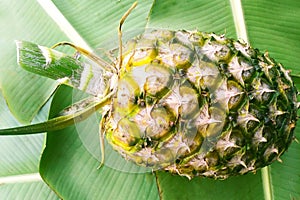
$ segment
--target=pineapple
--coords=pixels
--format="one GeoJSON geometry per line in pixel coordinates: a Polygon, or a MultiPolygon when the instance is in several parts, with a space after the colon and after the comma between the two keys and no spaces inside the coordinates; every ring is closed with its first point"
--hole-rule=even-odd
{"type": "Polygon", "coordinates": [[[139,165],[153,168],[153,170],[164,170],[190,178],[200,176],[222,179],[251,172],[268,165],[279,158],[287,149],[294,137],[293,132],[296,125],[298,104],[296,99],[297,91],[289,74],[281,65],[269,57],[268,53],[262,53],[240,41],[229,39],[222,35],[192,31],[151,30],[131,40],[122,49],[121,26],[127,16],[136,5],[136,2],[124,15],[119,25],[120,56],[117,62],[111,65],[95,55],[70,43],[61,43],[57,45],[69,45],[100,65],[97,69],[81,63],[76,59],[69,57],[50,49],[26,42],[18,42],[19,65],[32,72],[56,79],[66,79],[68,84],[94,95],[103,97],[77,103],[70,107],[58,117],[41,124],[18,128],[0,130],[0,134],[30,133],[46,131],[59,129],[70,124],[72,119],[77,122],[84,119],[95,109],[104,108],[100,129],[114,149],[127,159],[139,165]],[[76,115],[76,108],[87,107],[79,110],[76,115]],[[62,62],[67,66],[61,66],[62,62]]]}
{"type": "Polygon", "coordinates": [[[282,155],[293,139],[293,131],[296,124],[297,114],[296,90],[288,73],[280,64],[275,62],[267,53],[263,54],[242,42],[229,39],[221,35],[196,31],[184,31],[154,30],[147,32],[128,42],[125,46],[122,58],[123,62],[119,73],[116,93],[112,99],[110,110],[105,116],[104,128],[107,140],[121,155],[137,164],[159,170],[165,170],[187,177],[201,176],[224,179],[232,175],[237,175],[252,172],[271,163],[282,155]]]}

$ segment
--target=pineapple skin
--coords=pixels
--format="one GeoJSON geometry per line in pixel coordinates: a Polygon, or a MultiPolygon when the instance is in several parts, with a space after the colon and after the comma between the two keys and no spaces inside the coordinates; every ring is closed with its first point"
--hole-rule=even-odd
{"type": "Polygon", "coordinates": [[[220,179],[225,179],[231,176],[254,172],[278,159],[285,152],[292,141],[297,118],[297,92],[289,74],[281,65],[269,57],[268,53],[262,53],[242,42],[226,38],[222,35],[192,31],[151,30],[128,42],[123,52],[123,61],[119,75],[117,92],[112,101],[110,112],[105,118],[105,132],[108,141],[121,155],[139,165],[150,167],[156,170],[166,170],[190,178],[197,176],[202,176],[220,179]]]}

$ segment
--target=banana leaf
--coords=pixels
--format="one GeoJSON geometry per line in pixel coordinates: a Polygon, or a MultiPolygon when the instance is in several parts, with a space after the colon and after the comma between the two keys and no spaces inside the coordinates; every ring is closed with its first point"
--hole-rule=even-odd
{"type": "MultiPolygon", "coordinates": [[[[98,133],[99,114],[95,113],[85,121],[61,130],[48,132],[44,143],[44,134],[32,136],[1,136],[0,140],[4,145],[0,145],[1,161],[1,177],[5,185],[0,187],[3,199],[29,199],[34,196],[43,199],[207,199],[300,199],[300,193],[300,145],[294,142],[286,153],[281,157],[282,163],[277,162],[255,174],[249,174],[221,181],[204,178],[195,178],[191,180],[163,172],[153,172],[127,162],[111,149],[109,145],[105,145],[106,159],[105,165],[101,169],[97,170],[101,157],[98,133]],[[35,179],[19,177],[19,175],[34,174],[35,179]],[[18,196],[12,196],[21,187],[18,196]],[[35,175],[39,172],[42,179],[35,175]]],[[[14,39],[31,41],[46,46],[51,46],[57,42],[67,40],[91,50],[103,49],[110,50],[118,47],[117,29],[120,18],[134,1],[101,1],[91,0],[71,1],[27,1],[21,5],[17,0],[0,2],[3,13],[0,22],[3,28],[0,32],[1,38],[0,85],[2,94],[1,101],[1,128],[16,126],[43,121],[47,117],[54,117],[63,109],[86,96],[83,93],[66,86],[57,88],[58,83],[24,71],[17,66],[14,39]]],[[[300,87],[300,70],[297,64],[300,60],[298,53],[300,49],[300,2],[293,0],[282,1],[252,0],[213,0],[177,1],[173,0],[155,1],[141,0],[126,20],[123,27],[123,37],[125,41],[149,28],[160,28],[176,30],[185,29],[219,33],[232,38],[241,38],[251,43],[251,45],[262,50],[268,50],[271,56],[291,70],[296,85],[300,87]]],[[[296,138],[300,136],[298,125],[295,131],[296,138]]]]}

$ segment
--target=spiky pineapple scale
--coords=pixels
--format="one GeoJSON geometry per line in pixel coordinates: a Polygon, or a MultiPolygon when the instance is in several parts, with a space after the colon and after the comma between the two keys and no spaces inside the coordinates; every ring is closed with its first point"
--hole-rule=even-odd
{"type": "Polygon", "coordinates": [[[279,157],[287,148],[291,142],[296,121],[296,90],[290,77],[281,65],[272,60],[267,53],[263,54],[241,42],[228,39],[223,36],[199,32],[158,30],[154,30],[143,34],[129,42],[124,50],[123,63],[119,78],[117,93],[113,100],[111,112],[106,119],[106,133],[108,141],[126,158],[140,165],[149,166],[155,169],[162,169],[190,177],[197,176],[204,176],[218,178],[227,178],[228,176],[242,174],[255,170],[269,164],[279,157]]]}

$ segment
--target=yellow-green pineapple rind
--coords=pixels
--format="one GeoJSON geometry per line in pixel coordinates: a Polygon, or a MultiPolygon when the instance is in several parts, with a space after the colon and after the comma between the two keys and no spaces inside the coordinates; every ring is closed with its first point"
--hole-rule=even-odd
{"type": "Polygon", "coordinates": [[[126,158],[140,165],[168,171],[189,177],[198,176],[203,176],[223,179],[233,175],[244,174],[270,164],[281,156],[288,147],[293,138],[293,132],[296,122],[297,103],[296,96],[297,91],[287,71],[279,64],[269,57],[267,53],[263,54],[247,45],[241,42],[233,40],[211,33],[204,33],[196,31],[180,31],[154,30],[143,34],[129,42],[124,50],[122,69],[119,76],[118,91],[114,98],[110,115],[106,120],[106,135],[109,142],[126,158]]]}

